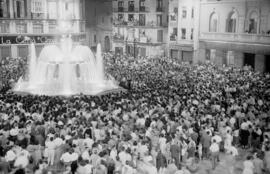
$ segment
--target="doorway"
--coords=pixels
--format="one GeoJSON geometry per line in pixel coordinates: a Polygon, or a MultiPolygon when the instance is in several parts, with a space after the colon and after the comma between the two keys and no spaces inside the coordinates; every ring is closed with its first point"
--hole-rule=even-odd
{"type": "Polygon", "coordinates": [[[266,72],[270,73],[270,55],[265,55],[265,72],[266,72]]]}
{"type": "Polygon", "coordinates": [[[255,66],[255,54],[248,53],[244,53],[244,66],[249,65],[247,66],[251,66],[254,70],[255,66]]]}

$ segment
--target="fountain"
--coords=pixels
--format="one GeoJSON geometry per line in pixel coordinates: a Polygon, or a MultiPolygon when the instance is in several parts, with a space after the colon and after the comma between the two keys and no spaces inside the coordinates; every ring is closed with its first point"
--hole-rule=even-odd
{"type": "Polygon", "coordinates": [[[111,76],[106,78],[104,74],[104,67],[100,44],[98,43],[96,57],[87,46],[77,45],[73,44],[71,36],[62,36],[59,47],[55,45],[50,45],[43,48],[38,58],[37,58],[34,44],[31,44],[31,53],[28,62],[28,80],[24,80],[21,78],[16,84],[13,91],[19,93],[27,93],[35,95],[59,96],[66,96],[82,94],[87,95],[98,95],[101,93],[112,90],[121,90],[111,76]]]}

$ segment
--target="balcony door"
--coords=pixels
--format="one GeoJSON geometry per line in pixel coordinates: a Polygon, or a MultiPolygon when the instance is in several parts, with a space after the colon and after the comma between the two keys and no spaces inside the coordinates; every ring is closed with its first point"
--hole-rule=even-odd
{"type": "Polygon", "coordinates": [[[256,12],[252,12],[254,13],[251,13],[249,20],[249,33],[253,33],[253,34],[257,33],[258,25],[257,27],[258,23],[258,16],[256,12]]]}
{"type": "Polygon", "coordinates": [[[157,26],[162,26],[162,15],[157,15],[157,26]]]}
{"type": "Polygon", "coordinates": [[[145,0],[140,0],[139,3],[140,12],[141,11],[145,11],[145,0]]]}
{"type": "Polygon", "coordinates": [[[227,20],[227,32],[234,33],[236,32],[237,19],[237,15],[236,12],[232,12],[229,16],[229,18],[227,20]]]}
{"type": "Polygon", "coordinates": [[[144,18],[146,18],[145,14],[140,14],[139,17],[139,25],[141,26],[145,26],[145,23],[146,19],[144,18]]]}
{"type": "Polygon", "coordinates": [[[216,13],[212,13],[210,17],[209,32],[217,32],[218,30],[218,15],[216,13]]]}
{"type": "Polygon", "coordinates": [[[265,55],[265,72],[266,72],[270,73],[270,55],[265,55]]]}
{"type": "Polygon", "coordinates": [[[128,10],[131,12],[135,11],[134,10],[134,1],[129,1],[128,4],[128,10]]]}
{"type": "Polygon", "coordinates": [[[163,4],[162,0],[157,0],[157,10],[160,11],[162,10],[163,4]]]}

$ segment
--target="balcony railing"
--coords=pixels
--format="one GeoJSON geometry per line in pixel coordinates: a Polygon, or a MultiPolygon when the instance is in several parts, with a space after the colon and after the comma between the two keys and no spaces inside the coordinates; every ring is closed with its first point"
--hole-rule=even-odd
{"type": "Polygon", "coordinates": [[[113,11],[113,12],[117,12],[115,13],[119,12],[128,13],[132,12],[136,13],[143,12],[147,12],[151,11],[149,9],[149,7],[147,7],[143,6],[138,8],[132,7],[125,8],[123,7],[114,8],[113,11]]]}
{"type": "Polygon", "coordinates": [[[156,12],[164,12],[164,8],[161,7],[157,7],[156,10],[156,12]]]}
{"type": "Polygon", "coordinates": [[[200,33],[200,39],[203,40],[210,40],[219,41],[236,42],[253,43],[260,43],[269,44],[270,46],[270,35],[261,34],[257,34],[239,33],[225,33],[207,32],[203,32],[205,33],[200,33]]]}
{"type": "Polygon", "coordinates": [[[114,41],[124,41],[124,36],[122,35],[114,35],[113,38],[114,41]]]}
{"type": "Polygon", "coordinates": [[[170,37],[170,41],[176,41],[177,40],[177,36],[175,35],[171,35],[170,37]]]}
{"type": "Polygon", "coordinates": [[[147,27],[167,27],[167,25],[163,24],[161,25],[154,21],[148,22],[147,23],[139,22],[138,20],[132,21],[128,21],[114,20],[113,24],[116,26],[125,26],[134,27],[138,26],[147,27]]]}

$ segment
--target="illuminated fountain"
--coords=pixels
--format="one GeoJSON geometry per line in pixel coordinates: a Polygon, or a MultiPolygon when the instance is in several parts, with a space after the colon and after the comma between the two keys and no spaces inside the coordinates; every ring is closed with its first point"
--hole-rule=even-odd
{"type": "Polygon", "coordinates": [[[106,91],[115,90],[119,89],[119,88],[113,79],[109,79],[105,77],[104,72],[103,58],[102,56],[100,43],[97,47],[96,57],[89,48],[90,47],[79,45],[74,45],[70,36],[62,36],[59,47],[55,45],[46,46],[41,52],[38,58],[37,58],[34,44],[31,44],[31,53],[28,62],[28,79],[24,80],[20,79],[16,84],[13,90],[20,93],[28,93],[38,95],[56,96],[61,95],[67,96],[80,94],[91,95],[97,95],[106,91]]]}

